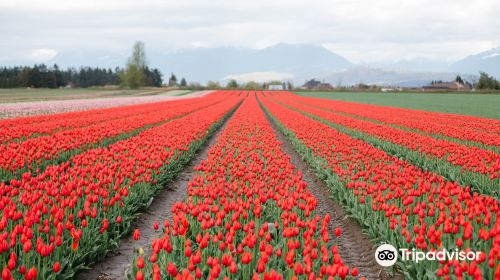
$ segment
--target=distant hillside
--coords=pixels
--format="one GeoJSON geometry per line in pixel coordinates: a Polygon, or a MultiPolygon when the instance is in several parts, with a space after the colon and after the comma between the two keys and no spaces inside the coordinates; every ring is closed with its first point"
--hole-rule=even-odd
{"type": "MultiPolygon", "coordinates": [[[[447,81],[454,80],[458,73],[446,72],[420,72],[400,70],[393,70],[381,68],[377,68],[362,66],[357,66],[344,71],[335,73],[324,77],[323,79],[333,85],[338,85],[349,86],[360,83],[380,85],[385,86],[419,87],[428,84],[433,80],[440,80],[447,81]]],[[[473,75],[461,75],[466,80],[471,81],[477,78],[473,75]]]]}
{"type": "Polygon", "coordinates": [[[167,71],[177,73],[181,76],[185,76],[193,80],[204,82],[208,80],[222,80],[247,74],[256,72],[279,73],[283,76],[294,79],[303,79],[310,76],[322,75],[350,67],[352,64],[344,58],[322,47],[311,45],[278,44],[274,46],[259,50],[227,48],[203,49],[197,49],[187,50],[180,52],[167,54],[161,57],[167,71]]]}
{"type": "MultiPolygon", "coordinates": [[[[168,53],[148,52],[148,59],[153,67],[159,67],[166,76],[171,72],[180,77],[185,77],[190,81],[205,82],[209,80],[220,80],[256,72],[279,73],[284,77],[292,79],[303,80],[312,76],[322,76],[334,72],[343,70],[354,65],[346,59],[320,46],[304,44],[281,44],[259,50],[232,48],[197,48],[168,53]]],[[[79,65],[89,65],[105,67],[113,67],[125,65],[126,54],[108,54],[101,52],[84,53],[76,51],[75,52],[58,54],[50,63],[57,63],[64,67],[79,65]]]]}
{"type": "Polygon", "coordinates": [[[415,58],[411,59],[406,59],[393,62],[378,63],[374,64],[383,68],[396,69],[421,72],[445,72],[449,66],[449,62],[439,60],[435,60],[423,58],[415,58]]]}
{"type": "MultiPolygon", "coordinates": [[[[254,80],[258,81],[273,80],[291,80],[297,85],[303,84],[307,79],[315,78],[327,81],[335,85],[350,85],[362,82],[369,84],[406,86],[411,87],[425,85],[434,80],[453,80],[458,72],[470,82],[475,79],[479,71],[484,71],[500,79],[500,47],[474,55],[469,56],[452,64],[422,58],[392,62],[383,62],[367,66],[355,65],[343,57],[320,46],[308,44],[289,44],[281,43],[270,47],[258,50],[228,47],[214,48],[197,48],[165,53],[148,51],[147,55],[151,66],[159,68],[166,77],[172,72],[179,77],[185,77],[190,81],[205,83],[210,80],[221,81],[233,78],[242,81],[254,80]]],[[[57,63],[63,67],[86,65],[112,68],[125,65],[128,53],[109,53],[102,51],[76,51],[60,53],[46,64],[57,63]]]]}
{"type": "Polygon", "coordinates": [[[480,71],[483,71],[500,79],[500,47],[498,47],[493,49],[473,55],[467,57],[452,64],[449,69],[450,71],[459,72],[472,73],[476,74],[480,71]]]}

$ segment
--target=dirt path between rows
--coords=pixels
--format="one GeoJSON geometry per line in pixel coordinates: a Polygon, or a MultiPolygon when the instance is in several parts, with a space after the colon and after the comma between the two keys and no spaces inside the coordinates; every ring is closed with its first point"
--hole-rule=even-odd
{"type": "Polygon", "coordinates": [[[155,236],[161,234],[161,230],[155,232],[153,228],[153,223],[157,220],[161,228],[165,219],[172,221],[171,206],[178,201],[184,201],[187,197],[187,184],[193,177],[195,173],[193,169],[195,166],[199,165],[201,161],[207,158],[209,149],[216,141],[226,126],[231,117],[228,117],[220,128],[210,137],[204,147],[197,153],[195,158],[185,168],[174,181],[169,184],[166,189],[157,195],[146,212],[140,214],[132,225],[131,229],[139,229],[141,234],[140,240],[134,241],[132,234],[121,240],[119,248],[111,253],[102,261],[93,265],[90,270],[81,272],[76,275],[75,279],[84,280],[92,280],[97,279],[102,280],[127,279],[127,275],[130,273],[135,251],[141,248],[148,251],[155,236]]]}
{"type": "MultiPolygon", "coordinates": [[[[171,207],[175,202],[184,200],[187,196],[187,184],[195,174],[193,167],[197,166],[202,160],[207,158],[209,149],[216,141],[226,126],[230,118],[228,118],[222,126],[209,139],[204,147],[178,177],[170,184],[167,189],[158,194],[147,211],[139,215],[136,221],[131,227],[133,229],[138,228],[142,234],[139,241],[133,240],[132,234],[121,240],[119,248],[111,253],[102,261],[93,265],[90,270],[79,272],[74,279],[104,280],[117,279],[125,279],[130,271],[135,251],[139,248],[148,249],[156,234],[153,228],[153,223],[157,220],[161,226],[166,218],[172,221],[171,207]]],[[[331,218],[329,233],[333,234],[335,228],[340,227],[343,234],[335,240],[343,261],[351,267],[357,267],[360,275],[370,279],[404,279],[401,275],[391,277],[374,260],[375,247],[367,235],[363,234],[361,226],[353,219],[349,217],[343,208],[330,197],[329,189],[323,181],[318,179],[312,170],[294,149],[288,139],[280,132],[275,124],[268,118],[282,147],[283,151],[289,155],[292,163],[297,169],[303,171],[303,178],[312,194],[318,199],[318,210],[321,216],[329,214],[331,218]]]]}
{"type": "MultiPolygon", "coordinates": [[[[396,275],[392,277],[380,266],[375,261],[375,253],[376,247],[367,235],[362,233],[362,227],[352,217],[351,219],[341,205],[331,198],[330,190],[324,181],[317,178],[314,172],[295,150],[286,136],[281,132],[273,121],[267,115],[267,118],[275,132],[279,141],[282,142],[281,148],[285,153],[289,155],[291,162],[297,169],[302,171],[303,175],[303,179],[307,184],[309,190],[318,200],[317,210],[322,217],[329,213],[331,219],[329,231],[331,238],[336,227],[340,227],[342,233],[340,237],[335,239],[341,258],[350,268],[357,267],[359,272],[359,277],[363,276],[367,279],[404,279],[403,275],[396,275]]],[[[334,240],[329,241],[333,244],[334,240]]]]}

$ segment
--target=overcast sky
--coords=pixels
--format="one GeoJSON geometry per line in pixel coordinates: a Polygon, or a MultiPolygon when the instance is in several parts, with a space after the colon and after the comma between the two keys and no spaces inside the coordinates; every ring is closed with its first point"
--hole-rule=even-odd
{"type": "Polygon", "coordinates": [[[261,48],[281,42],[320,44],[354,62],[391,61],[416,58],[425,58],[450,61],[500,45],[500,0],[325,0],[255,0],[251,1],[229,0],[144,0],[140,1],[134,0],[0,0],[0,61],[44,61],[65,50],[79,49],[84,51],[101,50],[113,52],[128,52],[135,40],[144,40],[148,50],[169,51],[187,48],[230,46],[250,48],[261,48]]]}

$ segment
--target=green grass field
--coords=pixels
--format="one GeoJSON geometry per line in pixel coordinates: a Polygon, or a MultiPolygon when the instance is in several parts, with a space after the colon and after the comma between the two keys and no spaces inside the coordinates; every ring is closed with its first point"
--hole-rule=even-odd
{"type": "Polygon", "coordinates": [[[500,94],[444,93],[408,93],[368,92],[294,92],[300,95],[362,103],[405,108],[457,114],[469,115],[496,119],[500,119],[500,94]]]}
{"type": "Polygon", "coordinates": [[[160,95],[177,95],[189,93],[191,91],[178,90],[168,91],[163,88],[147,88],[135,90],[112,88],[84,88],[44,89],[31,89],[18,88],[14,89],[0,89],[0,103],[30,102],[60,100],[85,99],[98,98],[121,97],[139,96],[160,95]]]}

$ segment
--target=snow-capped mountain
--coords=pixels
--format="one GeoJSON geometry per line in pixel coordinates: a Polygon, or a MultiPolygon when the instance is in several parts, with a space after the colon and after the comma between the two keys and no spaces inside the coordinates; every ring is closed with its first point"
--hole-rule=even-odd
{"type": "Polygon", "coordinates": [[[500,47],[497,47],[484,52],[469,56],[452,64],[449,69],[451,71],[477,74],[480,70],[481,71],[485,72],[497,78],[500,78],[500,47]]]}

